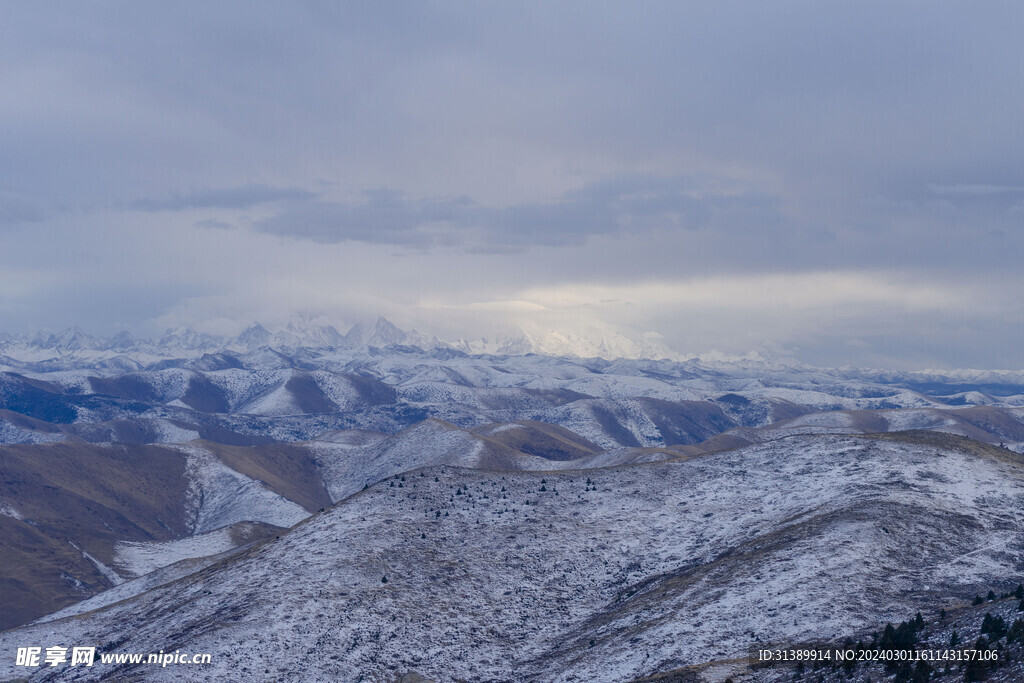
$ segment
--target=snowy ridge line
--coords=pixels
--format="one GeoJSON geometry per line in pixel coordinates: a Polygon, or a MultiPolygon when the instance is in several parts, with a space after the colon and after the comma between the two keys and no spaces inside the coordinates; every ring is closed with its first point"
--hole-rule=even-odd
{"type": "Polygon", "coordinates": [[[857,431],[916,428],[931,420],[933,428],[958,430],[971,437],[1014,443],[1024,442],[1024,393],[1024,385],[977,386],[945,385],[909,388],[907,382],[885,385],[831,371],[736,366],[714,369],[698,362],[573,360],[544,356],[478,357],[392,349],[377,353],[354,351],[296,351],[292,356],[260,349],[246,354],[223,354],[146,370],[84,369],[0,374],[0,443],[38,443],[78,438],[89,442],[176,443],[198,438],[243,443],[310,440],[332,431],[359,429],[394,434],[425,418],[437,418],[464,428],[526,420],[560,425],[607,449],[625,446],[660,447],[695,444],[724,431],[803,419],[806,424],[834,428],[839,415],[857,431]],[[981,414],[985,408],[1000,409],[1002,416],[981,414]],[[992,425],[991,437],[983,437],[984,424],[992,425]],[[875,411],[871,419],[852,411],[875,411]]]}
{"type": "Polygon", "coordinates": [[[885,384],[938,382],[1007,385],[1024,385],[1024,371],[1012,369],[928,369],[899,371],[885,368],[824,368],[789,359],[769,359],[756,354],[734,356],[718,352],[681,354],[666,347],[649,334],[638,342],[613,329],[590,337],[553,331],[538,335],[521,330],[499,338],[443,340],[399,328],[381,316],[372,327],[356,324],[344,335],[331,325],[317,325],[308,320],[294,321],[273,332],[256,321],[235,337],[206,334],[186,327],[167,331],[157,340],[142,339],[123,332],[107,338],[93,336],[74,326],[58,333],[0,334],[0,369],[18,370],[19,366],[53,362],[85,367],[106,365],[111,369],[140,369],[162,360],[195,358],[222,353],[243,354],[259,350],[345,352],[387,349],[447,352],[472,356],[524,356],[532,354],[582,359],[669,361],[731,371],[753,370],[765,376],[776,372],[827,373],[835,377],[885,384]]]}
{"type": "Polygon", "coordinates": [[[137,339],[124,331],[110,338],[94,337],[75,326],[59,333],[40,332],[33,335],[0,335],[0,358],[5,355],[16,362],[38,362],[48,359],[86,358],[111,359],[123,356],[151,359],[163,357],[187,357],[222,351],[250,351],[262,348],[288,350],[301,349],[365,349],[395,346],[416,347],[423,350],[452,350],[469,354],[519,355],[536,354],[577,357],[681,359],[686,358],[668,349],[655,336],[645,335],[638,342],[615,330],[607,330],[595,337],[552,331],[537,336],[521,330],[497,338],[447,341],[423,335],[414,330],[404,331],[381,316],[372,327],[356,324],[344,335],[331,325],[316,325],[308,321],[294,322],[273,332],[256,321],[234,338],[203,333],[187,328],[169,330],[157,340],[137,339]]]}

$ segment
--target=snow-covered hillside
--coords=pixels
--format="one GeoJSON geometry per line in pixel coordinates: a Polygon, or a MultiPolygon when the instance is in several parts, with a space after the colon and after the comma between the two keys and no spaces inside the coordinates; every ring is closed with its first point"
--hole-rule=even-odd
{"type": "Polygon", "coordinates": [[[262,528],[284,529],[305,519],[312,513],[381,480],[417,467],[448,464],[492,470],[552,470],[570,466],[579,468],[676,458],[679,452],[662,449],[619,448],[607,451],[559,427],[537,423],[494,424],[473,432],[431,418],[393,435],[361,431],[333,432],[313,442],[240,446],[204,441],[156,446],[70,443],[0,446],[0,462],[6,477],[0,493],[0,547],[8,563],[0,568],[0,589],[17,592],[17,606],[0,611],[0,627],[15,626],[119,583],[185,559],[209,556],[250,541],[252,536],[238,533],[239,525],[256,523],[262,528]]]}
{"type": "MultiPolygon", "coordinates": [[[[905,377],[889,385],[870,381],[853,373],[762,363],[711,364],[698,361],[605,360],[541,356],[472,356],[440,348],[429,351],[407,346],[361,349],[301,348],[284,351],[265,346],[250,350],[222,350],[195,358],[162,361],[128,371],[111,367],[64,369],[44,363],[0,374],[0,443],[36,443],[78,439],[92,442],[179,443],[198,438],[237,445],[308,440],[336,430],[364,429],[392,434],[427,418],[437,418],[467,429],[493,423],[530,420],[562,425],[604,448],[692,445],[731,429],[761,427],[813,413],[844,411],[888,411],[884,429],[941,426],[957,419],[943,414],[984,407],[1012,415],[1024,407],[1021,385],[991,384],[969,391],[954,377],[946,395],[931,375],[927,386],[905,377]]],[[[998,441],[1024,442],[1014,429],[989,430],[998,441]]],[[[969,435],[982,439],[983,428],[969,435]]]]}
{"type": "MultiPolygon", "coordinates": [[[[407,472],[365,489],[278,538],[173,583],[78,617],[34,625],[0,635],[0,653],[28,643],[94,644],[116,652],[212,652],[210,668],[76,668],[75,679],[132,676],[158,680],[291,676],[307,680],[391,679],[411,670],[438,680],[625,680],[690,664],[748,656],[749,647],[832,637],[966,597],[1017,575],[1024,546],[1024,462],[1007,451],[948,436],[912,434],[890,438],[798,436],[693,459],[586,471],[490,472],[443,466],[407,472]]],[[[0,661],[0,675],[26,675],[9,656],[0,661]]],[[[71,677],[66,668],[38,671],[39,677],[71,677]]]]}

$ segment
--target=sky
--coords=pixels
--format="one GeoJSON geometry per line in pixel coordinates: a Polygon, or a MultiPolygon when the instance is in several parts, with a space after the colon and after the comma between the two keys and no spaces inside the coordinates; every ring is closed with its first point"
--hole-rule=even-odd
{"type": "Polygon", "coordinates": [[[751,354],[828,366],[1024,368],[1024,76],[1024,5],[1011,2],[569,2],[550,2],[176,2],[0,2],[0,331],[23,332],[77,325],[100,336],[124,330],[147,337],[183,325],[220,334],[234,334],[255,319],[273,328],[299,316],[332,322],[340,329],[384,315],[400,326],[444,337],[492,335],[518,327],[596,335],[615,329],[634,337],[654,333],[679,353],[751,354]]]}

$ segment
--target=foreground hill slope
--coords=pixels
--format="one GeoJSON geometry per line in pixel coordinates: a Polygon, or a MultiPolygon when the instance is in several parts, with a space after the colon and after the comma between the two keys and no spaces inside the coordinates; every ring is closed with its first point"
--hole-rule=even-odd
{"type": "Polygon", "coordinates": [[[557,426],[529,422],[489,425],[475,433],[437,420],[427,420],[393,435],[368,432],[336,432],[319,441],[241,447],[199,440],[171,445],[56,443],[0,446],[0,547],[5,561],[0,566],[0,629],[15,627],[143,574],[185,559],[211,556],[292,525],[331,504],[385,478],[427,465],[451,465],[491,470],[542,470],[591,467],[679,457],[677,452],[660,449],[620,448],[608,452],[557,426]],[[255,533],[232,533],[230,526],[256,522],[255,533]]]}
{"type": "MultiPolygon", "coordinates": [[[[0,555],[0,629],[13,627],[109,588],[139,572],[119,561],[119,547],[126,543],[159,548],[167,543],[244,522],[254,522],[288,528],[331,502],[321,482],[294,466],[287,456],[298,462],[305,452],[287,445],[265,448],[273,458],[263,468],[242,449],[196,442],[176,447],[105,444],[59,443],[36,445],[0,445],[0,555]]],[[[166,551],[165,565],[182,558],[180,551],[166,551]]]]}
{"type": "Polygon", "coordinates": [[[211,652],[211,668],[56,668],[35,671],[38,678],[123,676],[184,680],[292,675],[303,680],[386,680],[410,669],[437,680],[626,680],[691,664],[745,656],[751,646],[834,637],[976,592],[1024,572],[1024,463],[1014,453],[948,435],[798,436],[692,459],[583,471],[491,473],[446,466],[405,473],[361,491],[285,534],[163,587],[84,615],[0,633],[0,676],[27,675],[11,665],[15,648],[27,644],[94,644],[114,652],[211,652]]]}

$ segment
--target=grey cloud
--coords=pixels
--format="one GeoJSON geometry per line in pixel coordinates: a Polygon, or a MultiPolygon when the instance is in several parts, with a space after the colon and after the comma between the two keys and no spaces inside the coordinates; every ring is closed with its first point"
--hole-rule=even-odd
{"type": "Polygon", "coordinates": [[[294,202],[278,213],[255,224],[258,231],[326,243],[361,242],[427,245],[460,241],[475,253],[508,253],[535,246],[579,246],[596,235],[617,236],[662,230],[715,228],[732,231],[741,226],[778,224],[779,217],[778,200],[730,182],[706,178],[625,176],[590,184],[550,202],[522,204],[498,208],[483,206],[467,197],[412,199],[392,190],[367,191],[363,202],[356,204],[322,201],[294,202]]]}
{"type": "Polygon", "coordinates": [[[249,184],[235,187],[202,189],[187,193],[174,193],[162,198],[149,198],[136,200],[129,205],[131,209],[148,212],[171,211],[180,211],[194,209],[245,209],[262,204],[285,201],[308,200],[315,198],[318,194],[299,188],[281,188],[258,184],[249,184]]]}
{"type": "Polygon", "coordinates": [[[987,185],[985,184],[959,184],[957,185],[929,185],[928,189],[935,194],[956,196],[963,195],[969,196],[1000,195],[1005,194],[1024,195],[1024,186],[987,185]]]}
{"type": "Polygon", "coordinates": [[[436,241],[424,228],[431,223],[460,224],[472,205],[469,198],[419,200],[409,199],[399,192],[391,190],[369,190],[364,192],[365,201],[357,204],[326,201],[293,202],[282,211],[268,218],[256,222],[254,227],[258,231],[324,243],[336,243],[348,241],[400,244],[427,244],[436,241]]]}
{"type": "Polygon", "coordinates": [[[213,219],[205,219],[193,223],[194,227],[210,229],[226,230],[234,227],[232,224],[224,221],[213,219]]]}
{"type": "Polygon", "coordinates": [[[46,215],[43,209],[34,202],[18,195],[0,192],[0,226],[13,226],[21,223],[42,221],[46,215]]]}

